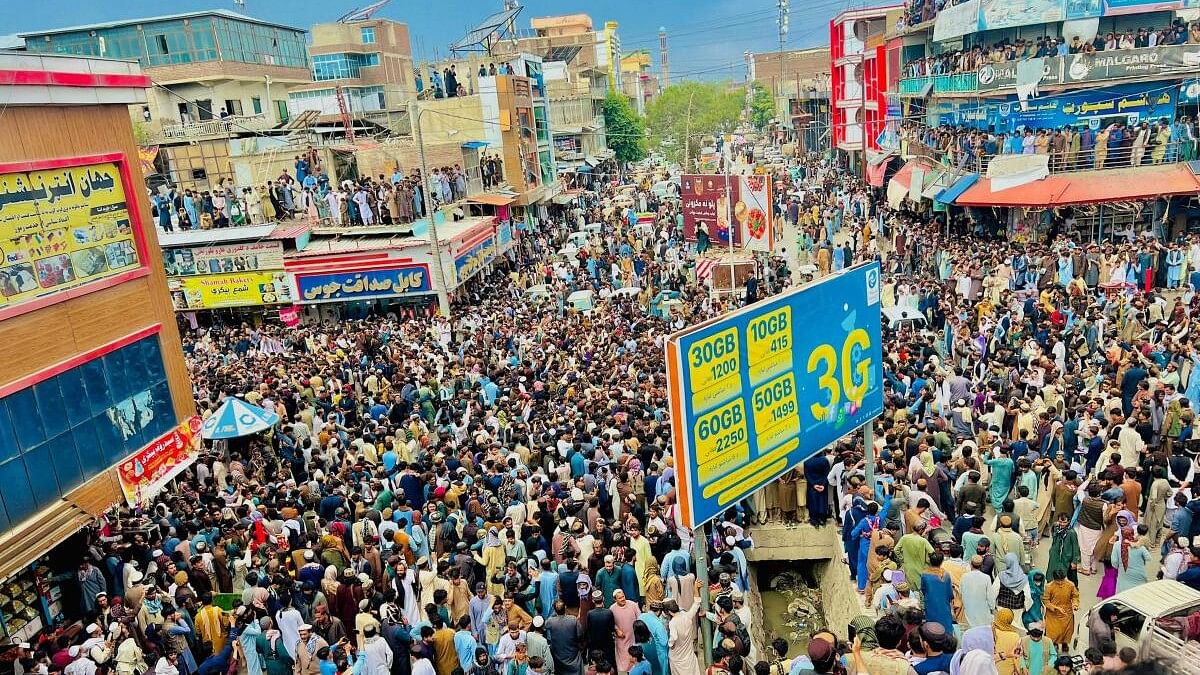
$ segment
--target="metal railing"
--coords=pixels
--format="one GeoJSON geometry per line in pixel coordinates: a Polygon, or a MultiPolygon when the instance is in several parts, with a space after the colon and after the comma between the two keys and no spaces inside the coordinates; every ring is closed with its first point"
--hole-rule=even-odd
{"type": "MultiPolygon", "coordinates": [[[[1170,164],[1190,161],[1200,158],[1200,148],[1195,140],[1169,142],[1161,146],[1149,145],[1139,151],[1127,143],[1112,148],[1081,150],[1073,153],[1063,152],[1057,153],[1049,152],[1048,168],[1051,174],[1170,164]]],[[[941,167],[985,174],[995,153],[965,154],[959,151],[947,152],[910,139],[905,145],[905,157],[921,158],[941,167]]],[[[998,154],[1024,154],[1002,152],[998,154]]]]}
{"type": "Polygon", "coordinates": [[[162,130],[162,137],[176,139],[192,139],[200,137],[226,135],[248,132],[262,131],[270,127],[265,114],[230,116],[223,119],[217,119],[173,125],[163,125],[162,130]]]}
{"type": "Polygon", "coordinates": [[[910,95],[919,94],[932,82],[931,93],[939,94],[950,93],[966,93],[975,92],[978,88],[978,79],[975,72],[944,75],[935,75],[907,78],[900,80],[898,90],[901,95],[910,95]]]}

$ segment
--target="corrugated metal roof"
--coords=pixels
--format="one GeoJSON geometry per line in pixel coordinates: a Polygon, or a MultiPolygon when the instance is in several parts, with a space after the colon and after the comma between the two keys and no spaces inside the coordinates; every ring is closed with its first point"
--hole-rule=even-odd
{"type": "Polygon", "coordinates": [[[308,33],[305,29],[255,18],[232,11],[221,9],[189,12],[157,16],[111,21],[68,27],[18,33],[17,36],[21,38],[112,28],[136,24],[142,24],[212,16],[276,27],[303,33],[308,33]]]}

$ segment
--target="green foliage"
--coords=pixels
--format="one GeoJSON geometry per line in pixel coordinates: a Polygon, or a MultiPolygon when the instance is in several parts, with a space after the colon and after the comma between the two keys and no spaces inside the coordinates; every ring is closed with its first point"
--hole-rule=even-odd
{"type": "MultiPolygon", "coordinates": [[[[671,161],[682,162],[686,157],[689,161],[697,159],[705,137],[732,132],[737,126],[745,97],[740,89],[732,89],[725,84],[686,81],[668,87],[647,108],[647,125],[651,134],[651,143],[661,148],[662,153],[671,161]]],[[[692,167],[684,167],[684,171],[690,171],[692,167]]]]}
{"type": "Polygon", "coordinates": [[[775,102],[770,92],[760,82],[754,82],[752,86],[751,109],[751,121],[756,129],[762,130],[775,115],[775,102]]]}
{"type": "Polygon", "coordinates": [[[644,159],[647,153],[644,122],[634,110],[626,97],[614,92],[609,92],[603,104],[603,111],[606,129],[607,146],[615,152],[616,158],[619,162],[635,162],[644,159]]]}

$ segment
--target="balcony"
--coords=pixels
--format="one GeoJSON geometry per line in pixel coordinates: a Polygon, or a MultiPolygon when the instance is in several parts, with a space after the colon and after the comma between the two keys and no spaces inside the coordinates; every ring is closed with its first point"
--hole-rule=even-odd
{"type": "Polygon", "coordinates": [[[931,94],[943,94],[974,93],[978,88],[978,79],[976,73],[962,73],[959,74],[926,76],[902,79],[899,83],[899,95],[904,96],[925,96],[931,94]]]}
{"type": "MultiPolygon", "coordinates": [[[[1051,153],[1048,162],[1049,174],[1058,174],[1085,171],[1101,171],[1145,167],[1186,162],[1194,154],[1193,141],[1169,141],[1162,148],[1161,153],[1155,153],[1155,146],[1148,146],[1138,156],[1130,144],[1105,149],[1104,153],[1098,153],[1094,150],[1077,152],[1073,155],[1051,153]]],[[[902,143],[902,156],[906,159],[921,158],[936,166],[984,175],[994,154],[966,155],[959,150],[946,151],[912,139],[904,139],[902,143]]]]}
{"type": "Polygon", "coordinates": [[[271,129],[272,125],[265,114],[232,116],[222,119],[215,119],[184,124],[162,125],[161,134],[161,140],[202,140],[240,135],[246,133],[255,133],[271,129]]]}

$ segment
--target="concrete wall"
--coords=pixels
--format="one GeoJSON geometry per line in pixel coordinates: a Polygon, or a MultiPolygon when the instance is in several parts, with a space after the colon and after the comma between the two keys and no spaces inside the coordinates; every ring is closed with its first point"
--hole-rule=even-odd
{"type": "Polygon", "coordinates": [[[833,553],[840,559],[841,543],[839,530],[831,526],[815,528],[806,523],[801,525],[788,527],[779,522],[755,526],[752,530],[755,547],[747,553],[747,558],[751,561],[764,561],[829,559],[833,553]]]}

